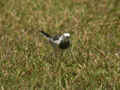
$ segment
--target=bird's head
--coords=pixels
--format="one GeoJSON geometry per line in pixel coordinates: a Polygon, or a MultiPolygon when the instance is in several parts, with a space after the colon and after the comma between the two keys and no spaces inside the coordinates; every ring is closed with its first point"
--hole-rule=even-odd
{"type": "Polygon", "coordinates": [[[70,37],[70,33],[64,33],[62,36],[62,40],[65,41],[69,41],[70,37]]]}
{"type": "Polygon", "coordinates": [[[70,34],[69,33],[65,33],[63,34],[64,38],[70,38],[70,34]]]}

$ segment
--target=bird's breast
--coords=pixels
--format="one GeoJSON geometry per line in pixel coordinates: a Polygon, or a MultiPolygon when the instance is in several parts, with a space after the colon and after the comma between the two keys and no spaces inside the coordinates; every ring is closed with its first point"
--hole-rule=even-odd
{"type": "Polygon", "coordinates": [[[65,41],[67,42],[61,42],[59,46],[59,48],[64,49],[66,49],[70,47],[70,41],[65,41]]]}

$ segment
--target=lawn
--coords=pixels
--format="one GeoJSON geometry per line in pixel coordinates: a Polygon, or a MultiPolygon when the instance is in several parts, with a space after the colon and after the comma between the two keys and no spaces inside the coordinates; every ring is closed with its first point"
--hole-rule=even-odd
{"type": "Polygon", "coordinates": [[[120,0],[1,0],[0,3],[0,90],[120,90],[120,0]],[[71,47],[65,50],[62,50],[55,48],[54,49],[40,33],[40,30],[42,30],[50,34],[50,35],[61,34],[68,31],[71,35],[71,43],[72,41],[71,47]]]}

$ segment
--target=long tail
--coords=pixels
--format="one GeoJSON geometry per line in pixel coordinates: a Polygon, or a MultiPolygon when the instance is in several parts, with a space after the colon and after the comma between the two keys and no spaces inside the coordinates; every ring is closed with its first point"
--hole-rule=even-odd
{"type": "Polygon", "coordinates": [[[45,32],[43,31],[39,31],[47,38],[51,38],[51,36],[45,32]]]}

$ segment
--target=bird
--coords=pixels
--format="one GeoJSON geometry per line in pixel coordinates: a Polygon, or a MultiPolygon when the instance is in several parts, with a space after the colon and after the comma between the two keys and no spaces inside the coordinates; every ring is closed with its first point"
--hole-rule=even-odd
{"type": "Polygon", "coordinates": [[[44,36],[45,36],[49,43],[50,42],[51,43],[53,47],[57,47],[61,49],[65,49],[69,48],[71,44],[70,41],[70,33],[63,33],[62,35],[58,35],[58,34],[54,36],[52,36],[42,30],[39,32],[44,36]]]}

